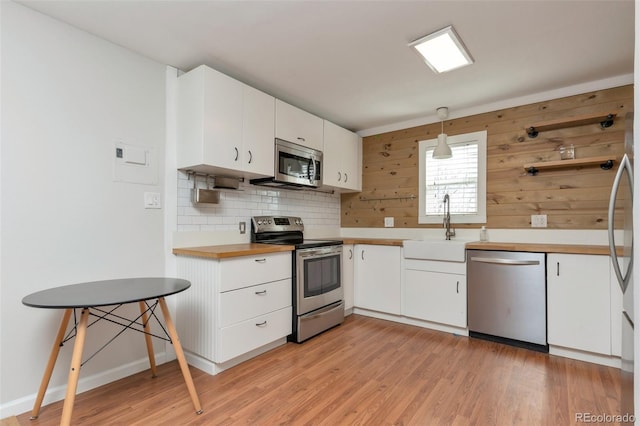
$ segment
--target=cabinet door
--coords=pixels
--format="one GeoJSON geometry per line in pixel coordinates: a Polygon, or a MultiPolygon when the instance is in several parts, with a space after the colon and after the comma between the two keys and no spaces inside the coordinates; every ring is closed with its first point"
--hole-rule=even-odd
{"type": "Polygon", "coordinates": [[[355,306],[362,308],[398,315],[401,313],[401,248],[390,246],[366,245],[356,245],[355,273],[356,277],[355,288],[355,306]]]}
{"type": "Polygon", "coordinates": [[[243,105],[242,107],[243,87],[242,83],[210,68],[205,68],[204,91],[204,124],[203,164],[208,164],[224,168],[237,169],[241,168],[242,124],[243,105]]]}
{"type": "Polygon", "coordinates": [[[461,327],[467,327],[466,310],[466,277],[462,275],[406,269],[405,274],[405,285],[403,297],[403,314],[407,316],[434,322],[461,327]]]}
{"type": "Polygon", "coordinates": [[[612,267],[610,267],[610,286],[611,308],[611,351],[612,355],[620,357],[622,349],[622,323],[623,301],[623,294],[612,267]]]}
{"type": "Polygon", "coordinates": [[[275,105],[275,98],[249,86],[244,85],[243,92],[243,127],[242,131],[243,149],[242,155],[243,169],[254,177],[272,176],[274,169],[275,105]]]}
{"type": "Polygon", "coordinates": [[[352,190],[360,190],[360,176],[361,172],[360,157],[360,139],[358,135],[334,124],[328,121],[324,120],[323,180],[323,184],[334,187],[352,190]]]}
{"type": "Polygon", "coordinates": [[[548,343],[555,345],[602,354],[611,355],[610,281],[609,260],[608,256],[561,254],[549,254],[547,260],[547,288],[548,343]]]}
{"type": "Polygon", "coordinates": [[[323,149],[323,120],[320,118],[298,108],[276,99],[276,137],[284,140],[322,151],[323,149]]]}
{"type": "Polygon", "coordinates": [[[351,245],[343,245],[343,252],[342,262],[343,272],[343,288],[344,296],[345,310],[354,308],[354,257],[355,259],[354,245],[350,244],[351,245]]]}
{"type": "Polygon", "coordinates": [[[181,76],[178,80],[177,131],[177,160],[178,168],[196,168],[203,165],[227,169],[239,169],[241,165],[243,99],[243,85],[244,84],[206,66],[201,66],[181,76]]]}

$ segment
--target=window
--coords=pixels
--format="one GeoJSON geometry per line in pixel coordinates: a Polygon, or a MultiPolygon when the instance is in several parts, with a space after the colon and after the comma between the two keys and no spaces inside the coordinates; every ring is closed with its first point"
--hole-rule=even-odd
{"type": "Polygon", "coordinates": [[[442,223],[444,214],[444,195],[449,193],[450,205],[451,223],[486,223],[486,149],[487,131],[448,136],[447,141],[452,151],[452,157],[448,159],[432,159],[432,153],[437,143],[437,139],[419,141],[419,192],[419,215],[418,222],[422,224],[437,223],[442,223]]]}

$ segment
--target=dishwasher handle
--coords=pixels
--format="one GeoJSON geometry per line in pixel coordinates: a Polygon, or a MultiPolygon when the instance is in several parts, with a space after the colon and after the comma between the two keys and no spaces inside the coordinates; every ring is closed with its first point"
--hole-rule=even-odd
{"type": "Polygon", "coordinates": [[[498,258],[476,257],[472,257],[469,259],[473,262],[487,263],[491,264],[508,265],[539,265],[541,261],[537,260],[522,260],[512,259],[498,258]]]}

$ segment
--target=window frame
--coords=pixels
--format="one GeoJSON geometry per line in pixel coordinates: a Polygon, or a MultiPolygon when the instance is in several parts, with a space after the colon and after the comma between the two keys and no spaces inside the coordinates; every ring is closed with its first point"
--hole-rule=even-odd
{"type": "MultiPolygon", "coordinates": [[[[477,214],[463,214],[451,212],[451,223],[466,224],[486,223],[486,198],[487,134],[487,130],[457,135],[447,136],[447,143],[451,146],[466,144],[470,142],[474,142],[478,144],[478,174],[477,197],[478,210],[477,214]]],[[[430,148],[434,148],[437,144],[437,139],[432,139],[419,141],[419,160],[418,164],[419,170],[418,224],[438,224],[443,222],[443,216],[426,214],[426,184],[425,180],[426,172],[426,153],[430,148]]],[[[447,161],[445,160],[435,160],[438,161],[447,161]]]]}

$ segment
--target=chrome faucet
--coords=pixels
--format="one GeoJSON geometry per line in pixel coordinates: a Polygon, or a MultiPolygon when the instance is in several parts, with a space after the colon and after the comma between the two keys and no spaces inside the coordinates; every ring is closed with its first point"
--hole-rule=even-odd
{"type": "Polygon", "coordinates": [[[455,234],[455,229],[451,229],[450,204],[450,199],[449,194],[445,194],[443,203],[444,202],[446,210],[444,218],[443,225],[446,229],[445,236],[446,236],[446,240],[450,240],[455,234]]]}

